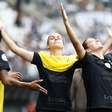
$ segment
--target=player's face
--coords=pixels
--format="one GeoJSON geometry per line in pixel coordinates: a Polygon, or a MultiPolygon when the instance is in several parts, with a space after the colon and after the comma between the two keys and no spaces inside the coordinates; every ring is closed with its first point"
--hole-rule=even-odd
{"type": "Polygon", "coordinates": [[[48,48],[53,50],[58,49],[63,49],[64,45],[63,43],[63,39],[61,35],[57,33],[52,33],[52,34],[48,36],[48,48]]]}
{"type": "Polygon", "coordinates": [[[101,42],[97,39],[91,38],[90,38],[86,40],[86,43],[88,48],[86,48],[92,50],[90,51],[95,51],[99,49],[103,48],[103,46],[101,42]]]}

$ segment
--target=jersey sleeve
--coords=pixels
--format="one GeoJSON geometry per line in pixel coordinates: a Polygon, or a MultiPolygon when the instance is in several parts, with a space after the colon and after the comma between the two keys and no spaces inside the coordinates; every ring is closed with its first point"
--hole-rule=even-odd
{"type": "Polygon", "coordinates": [[[39,52],[34,52],[33,58],[31,62],[31,63],[35,65],[39,68],[41,68],[42,64],[41,59],[38,53],[39,52]]]}
{"type": "Polygon", "coordinates": [[[110,59],[112,63],[112,53],[109,53],[105,55],[105,58],[109,59],[109,61],[110,59]]]}
{"type": "Polygon", "coordinates": [[[9,65],[8,60],[4,52],[2,51],[0,51],[0,70],[5,70],[9,71],[10,69],[9,65]]]}
{"type": "Polygon", "coordinates": [[[109,53],[108,55],[111,60],[112,60],[112,53],[109,53]]]}

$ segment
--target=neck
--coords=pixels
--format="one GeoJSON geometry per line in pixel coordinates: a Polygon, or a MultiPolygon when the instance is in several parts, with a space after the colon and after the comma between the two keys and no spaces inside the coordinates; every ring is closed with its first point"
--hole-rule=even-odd
{"type": "Polygon", "coordinates": [[[97,51],[94,51],[91,53],[102,59],[104,59],[104,56],[101,50],[97,51]]]}
{"type": "Polygon", "coordinates": [[[51,55],[62,55],[62,50],[49,50],[51,55]]]}

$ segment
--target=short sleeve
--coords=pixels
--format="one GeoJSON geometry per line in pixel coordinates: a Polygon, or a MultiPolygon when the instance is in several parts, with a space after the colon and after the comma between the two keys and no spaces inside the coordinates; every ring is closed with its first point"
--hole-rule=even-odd
{"type": "Polygon", "coordinates": [[[81,68],[82,67],[81,62],[81,60],[76,61],[73,65],[73,68],[76,69],[81,68]]]}
{"type": "Polygon", "coordinates": [[[33,58],[31,62],[31,63],[35,65],[36,65],[39,69],[42,65],[41,59],[38,53],[36,52],[34,52],[33,58]]]}
{"type": "Polygon", "coordinates": [[[5,70],[9,71],[10,69],[9,65],[8,60],[4,52],[2,51],[0,51],[0,70],[5,70]]]}
{"type": "Polygon", "coordinates": [[[105,55],[105,58],[107,58],[112,61],[112,53],[109,53],[105,55]]]}

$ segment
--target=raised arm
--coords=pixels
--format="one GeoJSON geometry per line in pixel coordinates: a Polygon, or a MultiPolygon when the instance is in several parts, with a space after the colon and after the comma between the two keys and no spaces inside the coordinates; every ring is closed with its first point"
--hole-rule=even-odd
{"type": "Polygon", "coordinates": [[[112,48],[112,31],[109,29],[107,29],[108,33],[108,37],[109,36],[104,45],[103,49],[102,50],[102,51],[104,55],[111,46],[112,48]]]}
{"type": "Polygon", "coordinates": [[[70,24],[65,10],[64,9],[62,2],[61,4],[61,11],[63,19],[64,24],[68,35],[77,53],[80,59],[82,59],[84,57],[85,53],[86,52],[78,38],[76,34],[73,30],[70,24]]]}
{"type": "Polygon", "coordinates": [[[29,51],[22,48],[18,47],[8,34],[4,29],[5,28],[1,28],[0,31],[2,32],[0,32],[3,39],[7,45],[11,50],[12,51],[19,56],[30,62],[32,61],[34,52],[29,51]]]}

